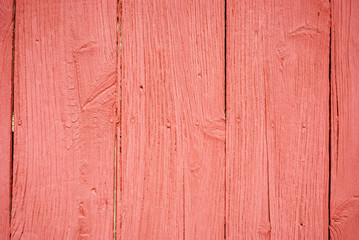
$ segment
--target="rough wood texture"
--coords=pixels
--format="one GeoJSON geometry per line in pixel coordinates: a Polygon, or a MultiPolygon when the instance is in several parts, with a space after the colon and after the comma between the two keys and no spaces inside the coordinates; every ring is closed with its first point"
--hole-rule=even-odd
{"type": "Polygon", "coordinates": [[[329,30],[330,8],[329,3],[318,0],[302,1],[227,0],[227,102],[226,151],[227,164],[226,183],[226,230],[227,239],[327,239],[328,229],[329,117],[329,30]]]}
{"type": "Polygon", "coordinates": [[[12,61],[12,50],[13,28],[13,0],[2,0],[0,3],[0,239],[9,239],[10,233],[10,191],[11,157],[11,125],[12,105],[11,101],[12,95],[11,83],[12,61]]]}
{"type": "Polygon", "coordinates": [[[330,205],[331,235],[331,239],[338,239],[355,240],[359,238],[359,128],[359,1],[333,0],[332,5],[332,74],[331,82],[332,86],[332,111],[331,168],[331,200],[330,205]]]}
{"type": "Polygon", "coordinates": [[[111,239],[113,235],[113,202],[115,121],[116,43],[116,1],[101,0],[97,1],[67,1],[16,0],[15,84],[15,119],[13,203],[11,229],[13,239],[111,239]]]}
{"type": "Polygon", "coordinates": [[[118,176],[118,221],[117,225],[118,239],[224,239],[224,198],[225,148],[224,144],[225,132],[224,109],[224,0],[187,0],[179,1],[163,0],[147,1],[136,0],[122,2],[122,44],[123,48],[122,67],[122,113],[121,149],[118,176]]]}

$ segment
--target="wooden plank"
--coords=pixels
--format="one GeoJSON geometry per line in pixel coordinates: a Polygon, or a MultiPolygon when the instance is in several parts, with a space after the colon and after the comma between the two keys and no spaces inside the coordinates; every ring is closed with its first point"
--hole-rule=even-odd
{"type": "Polygon", "coordinates": [[[11,126],[12,104],[12,63],[13,17],[13,0],[6,0],[1,2],[0,7],[0,88],[0,152],[0,227],[0,239],[9,239],[10,233],[10,216],[11,174],[11,126]]]}
{"type": "Polygon", "coordinates": [[[191,0],[177,1],[165,0],[145,1],[122,1],[122,73],[121,142],[121,149],[118,176],[118,208],[117,237],[123,239],[224,239],[224,191],[225,155],[224,86],[224,1],[216,0],[205,0],[195,1],[191,0]]]}
{"type": "Polygon", "coordinates": [[[329,30],[330,10],[329,3],[318,0],[302,1],[227,0],[227,95],[226,156],[227,160],[226,187],[226,234],[228,239],[327,239],[328,230],[329,114],[329,30]]]}
{"type": "Polygon", "coordinates": [[[66,1],[17,0],[16,4],[15,71],[15,104],[14,169],[13,202],[11,229],[13,239],[109,239],[113,237],[113,212],[115,123],[116,61],[116,1],[101,0],[97,1],[66,1]]]}
{"type": "Polygon", "coordinates": [[[331,80],[332,90],[332,108],[331,169],[331,192],[330,211],[331,239],[358,239],[359,233],[359,163],[358,159],[359,155],[359,69],[359,1],[355,0],[351,1],[335,0],[332,3],[332,76],[331,80]]]}

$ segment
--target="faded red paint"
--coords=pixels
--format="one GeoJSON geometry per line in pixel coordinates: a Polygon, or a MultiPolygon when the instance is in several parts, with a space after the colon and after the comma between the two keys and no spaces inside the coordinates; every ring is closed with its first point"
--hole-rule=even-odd
{"type": "Polygon", "coordinates": [[[226,196],[226,219],[227,239],[328,239],[328,197],[329,163],[329,61],[330,3],[315,0],[301,1],[227,0],[227,96],[226,155],[227,159],[226,196]]]}
{"type": "Polygon", "coordinates": [[[331,147],[332,145],[331,170],[332,176],[330,209],[331,239],[339,240],[343,239],[350,240],[355,240],[359,238],[359,0],[348,1],[342,0],[334,0],[332,7],[333,24],[332,31],[332,76],[331,80],[332,86],[332,131],[331,147]]]}
{"type": "Polygon", "coordinates": [[[181,1],[160,0],[150,1],[122,1],[122,66],[121,149],[118,172],[118,213],[117,230],[119,239],[221,239],[224,235],[224,197],[225,149],[224,140],[225,132],[224,109],[225,90],[224,57],[224,1],[219,0],[181,1]]]}
{"type": "Polygon", "coordinates": [[[355,239],[359,237],[359,103],[359,1],[331,0],[286,1],[242,0],[156,0],[150,1],[132,0],[66,1],[16,0],[15,46],[12,45],[13,23],[13,1],[5,0],[0,3],[0,174],[0,239],[36,239],[114,239],[191,239],[329,239],[355,239]],[[14,112],[13,195],[11,200],[11,119],[12,63],[14,59],[14,112]]]}
{"type": "Polygon", "coordinates": [[[15,119],[14,150],[14,174],[11,227],[11,235],[13,239],[111,239],[113,235],[113,212],[115,124],[116,58],[116,1],[101,0],[97,1],[62,1],[16,0],[15,52],[15,119]]]}

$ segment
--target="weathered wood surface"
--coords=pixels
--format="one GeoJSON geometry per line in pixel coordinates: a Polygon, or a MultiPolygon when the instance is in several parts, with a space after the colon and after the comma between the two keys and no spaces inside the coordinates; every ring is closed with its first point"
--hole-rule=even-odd
{"type": "Polygon", "coordinates": [[[15,46],[13,46],[13,0],[1,0],[0,9],[0,239],[37,239],[112,239],[115,235],[119,239],[327,239],[329,233],[331,239],[357,239],[359,235],[359,96],[359,0],[330,0],[287,1],[241,0],[156,0],[150,1],[132,0],[66,1],[16,0],[15,46]],[[11,167],[12,63],[14,59],[14,113],[13,190],[11,194],[11,167]]]}
{"type": "Polygon", "coordinates": [[[10,212],[11,170],[11,125],[12,105],[11,101],[12,97],[12,56],[13,24],[13,0],[2,0],[0,3],[0,239],[9,239],[10,233],[10,212]]]}
{"type": "Polygon", "coordinates": [[[319,0],[299,1],[227,0],[227,100],[226,151],[226,231],[227,239],[327,239],[328,231],[329,130],[329,54],[330,4],[319,0]]]}
{"type": "Polygon", "coordinates": [[[85,1],[64,1],[16,0],[15,53],[15,122],[12,215],[11,226],[12,239],[111,239],[113,235],[114,146],[115,142],[116,44],[116,14],[117,4],[115,0],[85,1]]]}
{"type": "Polygon", "coordinates": [[[224,43],[225,20],[224,15],[224,0],[176,1],[164,0],[146,1],[122,1],[122,80],[121,134],[118,177],[118,211],[117,230],[119,239],[224,239],[225,153],[225,129],[224,112],[225,108],[224,43]]]}
{"type": "Polygon", "coordinates": [[[331,77],[332,93],[332,116],[331,161],[331,192],[330,211],[331,239],[338,239],[354,240],[359,238],[359,1],[332,0],[332,73],[331,77]]]}

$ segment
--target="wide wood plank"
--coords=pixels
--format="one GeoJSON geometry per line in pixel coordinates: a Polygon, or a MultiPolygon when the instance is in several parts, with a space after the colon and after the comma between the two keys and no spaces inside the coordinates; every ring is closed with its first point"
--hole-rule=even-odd
{"type": "Polygon", "coordinates": [[[224,239],[224,187],[225,159],[224,82],[224,0],[190,0],[176,1],[166,0],[144,1],[122,1],[122,32],[121,39],[123,51],[122,62],[122,77],[121,136],[118,143],[121,147],[118,165],[118,218],[117,225],[118,239],[224,239]]]}
{"type": "Polygon", "coordinates": [[[327,239],[328,231],[329,116],[329,29],[330,10],[329,3],[318,0],[302,1],[227,0],[227,81],[226,172],[226,231],[227,239],[327,239]]]}
{"type": "Polygon", "coordinates": [[[115,122],[116,62],[116,14],[117,4],[115,0],[85,1],[66,0],[52,1],[30,0],[16,0],[15,85],[14,179],[11,229],[12,239],[111,239],[113,235],[113,213],[115,122]]]}
{"type": "Polygon", "coordinates": [[[332,92],[332,126],[331,151],[331,186],[330,213],[331,239],[340,239],[353,240],[359,238],[359,145],[359,0],[348,1],[342,0],[332,0],[332,76],[331,80],[332,92]]]}
{"type": "Polygon", "coordinates": [[[11,129],[12,101],[12,64],[13,20],[13,0],[4,0],[0,2],[0,103],[0,179],[0,239],[9,239],[10,233],[10,214],[11,168],[11,129]]]}

